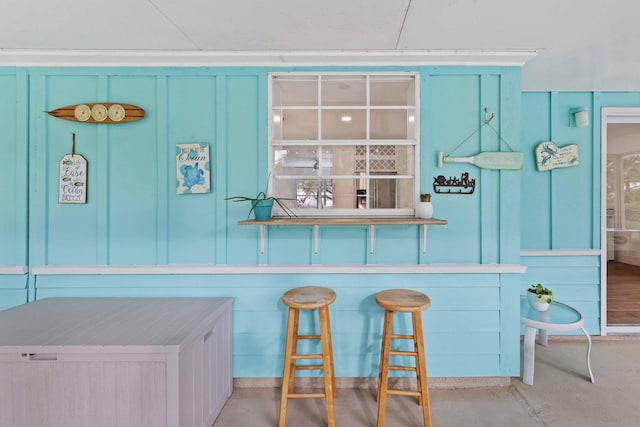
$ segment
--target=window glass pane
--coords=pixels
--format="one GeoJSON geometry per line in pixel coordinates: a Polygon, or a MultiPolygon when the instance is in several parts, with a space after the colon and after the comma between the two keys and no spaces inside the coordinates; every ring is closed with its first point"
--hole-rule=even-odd
{"type": "Polygon", "coordinates": [[[357,202],[358,208],[365,209],[365,208],[374,209],[412,209],[414,200],[413,193],[414,180],[411,178],[407,179],[385,178],[376,178],[370,180],[367,188],[365,179],[359,181],[357,191],[357,202]]]}
{"type": "Polygon", "coordinates": [[[300,209],[351,209],[364,208],[358,205],[358,188],[360,180],[356,179],[340,178],[333,179],[297,180],[297,194],[296,192],[297,206],[300,209]]]}
{"type": "Polygon", "coordinates": [[[372,76],[370,79],[370,105],[375,106],[415,106],[415,82],[413,78],[406,77],[386,76],[372,76]]]}
{"type": "Polygon", "coordinates": [[[319,167],[318,153],[319,147],[315,145],[310,146],[280,146],[274,147],[273,153],[274,157],[274,171],[277,176],[281,176],[285,175],[290,176],[317,176],[319,167]]]}
{"type": "Polygon", "coordinates": [[[363,173],[369,170],[371,173],[384,174],[414,175],[414,154],[415,150],[413,146],[379,145],[368,146],[369,155],[368,162],[368,169],[367,168],[367,159],[366,155],[367,147],[363,145],[356,146],[355,168],[356,173],[363,173]]]}
{"type": "Polygon", "coordinates": [[[318,79],[314,76],[301,76],[297,77],[291,76],[273,77],[272,92],[272,102],[273,106],[318,106],[318,79]]]}
{"type": "Polygon", "coordinates": [[[333,207],[333,187],[331,179],[309,179],[305,180],[296,180],[296,207],[299,209],[329,209],[333,207]]]}
{"type": "Polygon", "coordinates": [[[272,139],[279,140],[283,139],[282,126],[282,119],[283,111],[279,109],[273,109],[271,114],[272,126],[272,136],[271,134],[272,139]]]}
{"type": "Polygon", "coordinates": [[[322,110],[322,139],[366,139],[366,110],[322,110]]]}
{"type": "Polygon", "coordinates": [[[321,81],[322,88],[321,91],[322,106],[362,106],[366,105],[366,80],[364,76],[322,76],[321,81]]]}
{"type": "Polygon", "coordinates": [[[370,139],[397,139],[406,140],[410,134],[415,136],[415,120],[410,123],[408,111],[403,109],[398,110],[371,110],[370,115],[370,139]]]}
{"type": "Polygon", "coordinates": [[[284,140],[318,140],[318,112],[315,110],[282,110],[282,115],[280,127],[281,129],[281,139],[284,140]]]}
{"type": "Polygon", "coordinates": [[[624,229],[640,230],[640,154],[632,154],[634,155],[623,156],[622,165],[624,201],[624,229]]]}

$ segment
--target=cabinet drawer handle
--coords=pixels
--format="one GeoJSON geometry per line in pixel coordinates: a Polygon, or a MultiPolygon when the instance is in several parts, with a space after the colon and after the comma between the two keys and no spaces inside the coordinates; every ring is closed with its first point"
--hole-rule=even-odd
{"type": "Polygon", "coordinates": [[[50,361],[56,361],[57,359],[57,354],[55,353],[24,353],[20,354],[24,357],[28,357],[30,359],[28,360],[50,361]]]}

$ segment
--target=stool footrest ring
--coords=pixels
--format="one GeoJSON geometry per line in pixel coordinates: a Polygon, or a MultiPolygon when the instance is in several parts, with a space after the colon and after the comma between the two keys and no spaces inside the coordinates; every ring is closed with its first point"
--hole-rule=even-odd
{"type": "Polygon", "coordinates": [[[321,339],[320,335],[298,335],[297,338],[300,339],[315,340],[319,340],[321,339]]]}
{"type": "Polygon", "coordinates": [[[297,370],[322,370],[324,369],[323,365],[296,365],[295,368],[297,370]]]}
{"type": "Polygon", "coordinates": [[[392,334],[392,338],[397,339],[409,339],[413,340],[415,337],[412,335],[408,335],[392,334]]]}
{"type": "Polygon", "coordinates": [[[321,359],[323,355],[319,354],[304,354],[302,355],[292,355],[292,359],[296,360],[307,359],[321,359]]]}
{"type": "Polygon", "coordinates": [[[390,355],[408,356],[412,356],[414,357],[418,355],[419,354],[415,351],[407,351],[395,350],[390,350],[390,355]]]}
{"type": "Polygon", "coordinates": [[[390,365],[389,368],[391,370],[396,370],[405,371],[416,372],[416,368],[414,367],[400,366],[396,366],[390,365]]]}
{"type": "Polygon", "coordinates": [[[404,390],[387,389],[386,392],[387,394],[394,395],[409,396],[413,396],[420,397],[421,393],[416,391],[404,390]]]}
{"type": "Polygon", "coordinates": [[[326,393],[289,393],[287,398],[322,398],[326,397],[326,393]]]}

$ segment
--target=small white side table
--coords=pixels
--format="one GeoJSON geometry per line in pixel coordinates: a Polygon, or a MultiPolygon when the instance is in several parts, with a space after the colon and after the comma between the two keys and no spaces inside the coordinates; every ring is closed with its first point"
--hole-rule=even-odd
{"type": "Polygon", "coordinates": [[[568,305],[555,301],[551,303],[547,311],[535,311],[528,302],[525,296],[521,296],[520,305],[520,321],[525,325],[524,346],[524,361],[522,381],[526,384],[533,385],[535,357],[535,342],[536,332],[539,328],[539,345],[548,346],[547,333],[548,330],[565,331],[581,329],[588,341],[588,345],[586,359],[587,366],[591,382],[595,383],[590,364],[591,339],[584,327],[584,319],[582,315],[579,311],[568,305]]]}

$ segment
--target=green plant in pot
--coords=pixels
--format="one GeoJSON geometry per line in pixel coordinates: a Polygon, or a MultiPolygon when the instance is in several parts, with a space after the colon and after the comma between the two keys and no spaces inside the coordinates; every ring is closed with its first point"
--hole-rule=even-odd
{"type": "Polygon", "coordinates": [[[544,287],[541,283],[537,283],[539,284],[531,285],[527,290],[527,297],[529,302],[534,309],[538,311],[546,311],[550,303],[554,301],[554,297],[553,293],[551,289],[544,287]]]}
{"type": "Polygon", "coordinates": [[[283,200],[294,200],[296,199],[281,198],[274,196],[268,196],[268,178],[267,183],[267,187],[264,191],[260,191],[255,197],[243,196],[233,196],[225,198],[225,200],[230,200],[236,202],[244,202],[246,201],[251,202],[251,207],[248,213],[249,218],[253,212],[256,220],[261,221],[265,221],[270,219],[274,203],[276,203],[289,217],[296,216],[294,212],[284,204],[283,200]]]}

